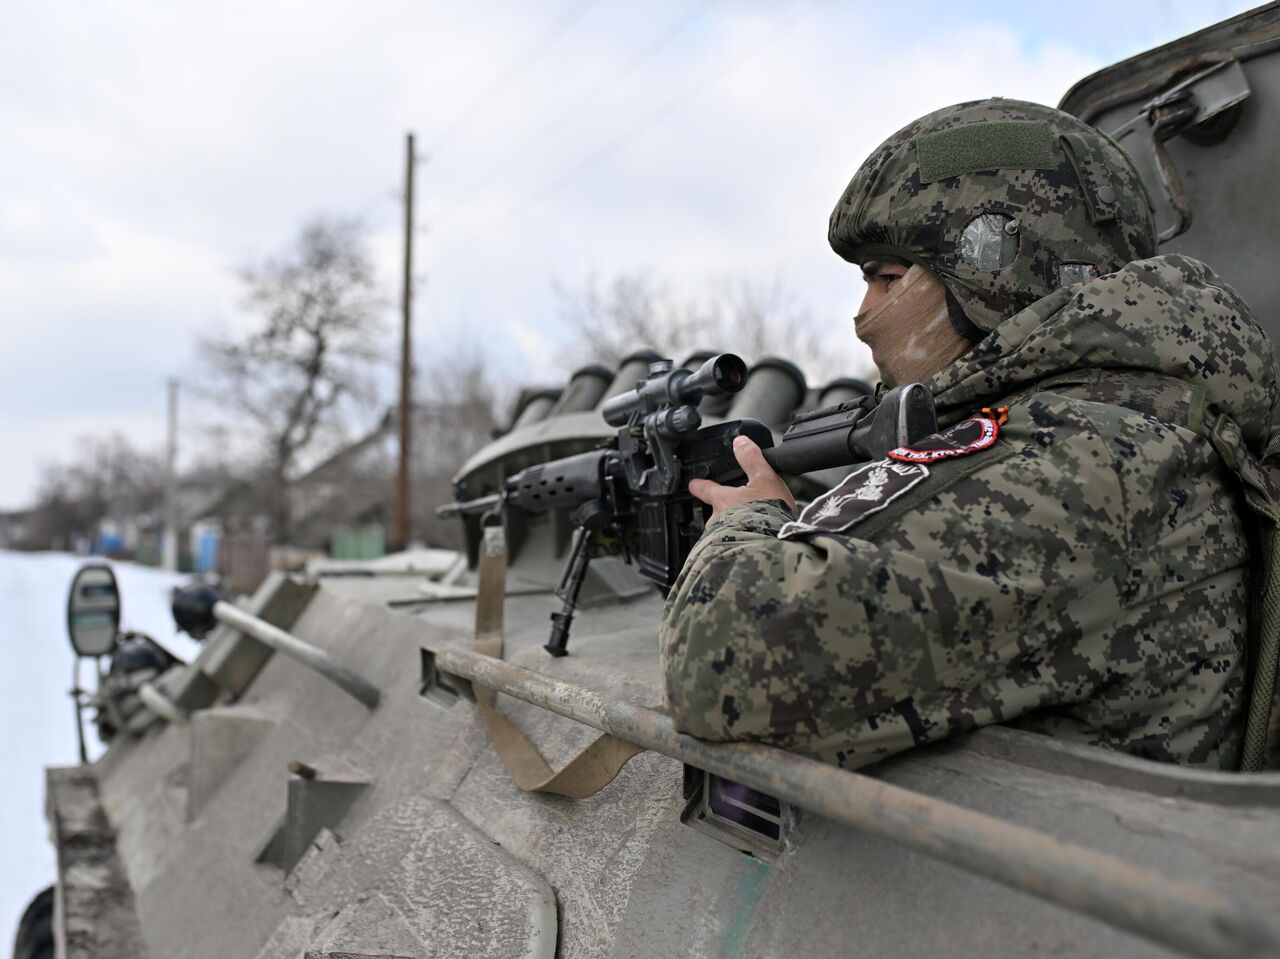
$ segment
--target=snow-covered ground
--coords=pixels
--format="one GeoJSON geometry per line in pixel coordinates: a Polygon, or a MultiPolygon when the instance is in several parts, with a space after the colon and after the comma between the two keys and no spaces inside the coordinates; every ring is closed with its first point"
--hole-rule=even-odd
{"type": "MultiPolygon", "coordinates": [[[[22,553],[0,550],[0,736],[4,788],[0,800],[0,853],[6,868],[0,871],[0,954],[7,954],[21,912],[33,894],[54,880],[55,866],[43,813],[43,767],[74,764],[78,761],[73,709],[69,695],[74,658],[66,634],[66,596],[72,577],[87,558],[57,553],[22,553]]],[[[169,589],[188,577],[126,563],[113,563],[122,597],[122,627],[147,633],[187,660],[197,651],[194,642],[176,633],[169,611],[169,589]]],[[[102,751],[91,726],[85,727],[91,758],[102,751]]],[[[83,682],[92,689],[91,664],[83,665],[83,682]]]]}

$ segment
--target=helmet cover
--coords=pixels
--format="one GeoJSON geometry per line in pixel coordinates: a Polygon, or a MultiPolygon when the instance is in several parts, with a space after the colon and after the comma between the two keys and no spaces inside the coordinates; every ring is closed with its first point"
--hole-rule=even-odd
{"type": "Polygon", "coordinates": [[[1152,204],[1133,162],[1113,140],[1067,113],[1038,104],[995,98],[943,108],[908,125],[880,145],[857,171],[829,219],[829,242],[842,258],[859,265],[884,256],[918,263],[937,275],[947,288],[957,330],[975,340],[1054,289],[1115,271],[1128,262],[1154,255],[1156,246],[1152,204]]]}

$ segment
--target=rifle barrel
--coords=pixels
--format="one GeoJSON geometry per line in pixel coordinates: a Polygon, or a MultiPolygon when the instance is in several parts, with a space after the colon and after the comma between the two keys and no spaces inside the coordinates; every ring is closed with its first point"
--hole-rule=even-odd
{"type": "Polygon", "coordinates": [[[492,494],[487,496],[475,499],[445,504],[436,508],[436,515],[441,518],[447,518],[459,515],[467,515],[486,511],[497,505],[501,498],[499,494],[492,494]]]}

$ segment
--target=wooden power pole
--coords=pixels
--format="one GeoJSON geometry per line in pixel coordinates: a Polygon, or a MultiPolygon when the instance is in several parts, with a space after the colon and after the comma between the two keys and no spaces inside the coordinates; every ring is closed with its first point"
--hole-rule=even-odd
{"type": "Polygon", "coordinates": [[[179,557],[177,505],[176,496],[178,429],[178,381],[171,378],[168,382],[168,428],[164,499],[164,525],[162,539],[162,567],[169,571],[177,571],[179,557]]]}
{"type": "Polygon", "coordinates": [[[406,135],[406,163],[404,197],[404,254],[402,300],[402,330],[399,411],[399,458],[396,483],[392,538],[392,548],[400,550],[407,548],[410,540],[410,470],[412,439],[412,302],[412,264],[415,150],[413,132],[406,135]]]}

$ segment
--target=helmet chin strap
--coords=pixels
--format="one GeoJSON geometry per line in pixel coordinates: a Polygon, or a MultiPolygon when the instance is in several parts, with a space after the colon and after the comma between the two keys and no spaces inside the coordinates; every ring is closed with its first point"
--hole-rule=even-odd
{"type": "Polygon", "coordinates": [[[987,333],[971,321],[965,313],[962,305],[949,288],[945,288],[945,293],[947,312],[952,325],[957,333],[972,343],[976,343],[984,339],[987,333]]]}

